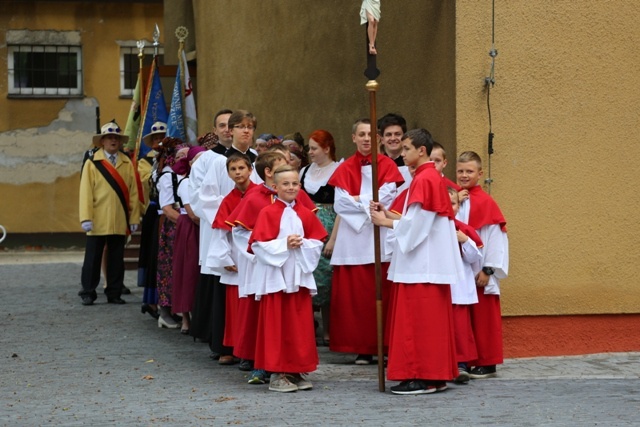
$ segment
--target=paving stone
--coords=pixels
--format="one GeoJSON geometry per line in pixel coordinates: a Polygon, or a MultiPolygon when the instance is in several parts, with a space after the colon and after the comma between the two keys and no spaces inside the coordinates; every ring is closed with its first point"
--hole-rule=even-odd
{"type": "Polygon", "coordinates": [[[65,258],[18,256],[13,253],[10,261],[0,254],[0,297],[4,308],[0,348],[0,426],[61,425],[67,426],[108,425],[158,426],[277,425],[432,425],[577,426],[590,425],[619,426],[640,424],[640,353],[617,353],[580,356],[510,359],[498,368],[499,378],[472,381],[466,386],[451,385],[446,392],[433,395],[395,396],[388,392],[378,392],[377,366],[356,366],[351,363],[356,356],[331,353],[327,347],[319,347],[321,365],[309,377],[315,386],[313,390],[287,394],[269,392],[267,387],[246,384],[247,374],[232,366],[221,366],[209,359],[207,346],[181,334],[176,330],[159,329],[151,317],[140,313],[142,290],[135,286],[135,272],[126,272],[125,284],[132,290],[132,295],[122,297],[129,303],[121,306],[106,304],[106,298],[101,292],[94,306],[83,307],[77,295],[82,258],[65,254],[65,258]]]}

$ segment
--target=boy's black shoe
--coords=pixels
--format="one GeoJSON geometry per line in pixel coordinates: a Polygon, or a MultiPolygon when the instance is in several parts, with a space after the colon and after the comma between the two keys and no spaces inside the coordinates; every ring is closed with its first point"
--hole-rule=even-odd
{"type": "Polygon", "coordinates": [[[454,383],[459,384],[466,384],[470,381],[470,376],[467,364],[465,363],[458,363],[458,376],[454,379],[454,383]]]}
{"type": "Polygon", "coordinates": [[[410,380],[408,381],[402,381],[399,385],[393,386],[390,389],[393,394],[406,395],[410,395],[427,394],[436,392],[437,390],[436,386],[428,386],[424,381],[420,380],[410,380]]]}
{"type": "Polygon", "coordinates": [[[242,371],[252,371],[254,367],[253,362],[254,361],[243,359],[242,359],[239,364],[239,365],[238,369],[242,371]]]}
{"type": "Polygon", "coordinates": [[[82,299],[82,305],[87,306],[93,305],[94,301],[94,299],[89,296],[83,296],[82,299]]]}
{"type": "Polygon", "coordinates": [[[127,302],[119,297],[111,297],[113,298],[108,298],[107,302],[110,304],[117,304],[119,305],[124,304],[127,302]]]}
{"type": "Polygon", "coordinates": [[[482,379],[495,377],[497,376],[496,367],[494,364],[489,366],[479,366],[475,367],[470,371],[469,375],[471,379],[482,379]]]}

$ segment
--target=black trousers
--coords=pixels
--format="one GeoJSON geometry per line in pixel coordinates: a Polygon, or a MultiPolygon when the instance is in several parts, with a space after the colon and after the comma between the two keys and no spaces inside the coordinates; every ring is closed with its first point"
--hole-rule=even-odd
{"type": "Polygon", "coordinates": [[[102,236],[87,236],[84,261],[82,269],[81,278],[82,289],[79,294],[81,297],[88,296],[94,299],[97,299],[96,289],[99,285],[102,256],[105,244],[107,245],[107,287],[104,291],[108,298],[115,298],[121,296],[124,277],[124,249],[126,241],[126,236],[122,235],[106,235],[102,236]]]}
{"type": "Polygon", "coordinates": [[[209,347],[212,352],[218,353],[224,356],[233,354],[233,347],[224,346],[223,342],[226,319],[226,285],[220,283],[220,277],[215,275],[210,277],[210,281],[209,282],[213,289],[213,295],[211,319],[212,325],[212,333],[209,347]]]}

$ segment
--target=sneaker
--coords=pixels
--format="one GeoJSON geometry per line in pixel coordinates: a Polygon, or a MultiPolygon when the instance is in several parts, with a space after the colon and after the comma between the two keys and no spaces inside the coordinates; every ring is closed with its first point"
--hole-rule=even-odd
{"type": "Polygon", "coordinates": [[[462,363],[458,363],[458,376],[454,379],[454,383],[457,384],[466,384],[468,383],[470,379],[470,375],[466,364],[462,363]]]}
{"type": "Polygon", "coordinates": [[[365,355],[359,354],[361,355],[358,355],[355,361],[356,366],[357,365],[367,365],[371,364],[373,360],[373,356],[371,355],[365,355]]]}
{"type": "Polygon", "coordinates": [[[286,375],[281,373],[279,374],[272,374],[270,383],[269,388],[270,391],[285,392],[294,392],[298,390],[297,384],[292,383],[286,375]]]}
{"type": "Polygon", "coordinates": [[[250,375],[249,377],[248,384],[265,384],[267,381],[266,376],[267,378],[267,374],[265,370],[253,370],[250,375]]]}
{"type": "Polygon", "coordinates": [[[239,364],[238,369],[242,371],[252,371],[253,369],[253,361],[244,359],[242,359],[239,364]]]}
{"type": "Polygon", "coordinates": [[[442,381],[443,382],[436,382],[434,385],[436,389],[437,392],[441,392],[447,390],[448,386],[447,386],[446,382],[442,381]]]}
{"type": "Polygon", "coordinates": [[[393,394],[404,395],[410,395],[427,394],[434,393],[438,390],[435,385],[429,386],[422,380],[410,380],[406,381],[403,381],[399,384],[390,388],[390,389],[393,394]]]}
{"type": "Polygon", "coordinates": [[[297,386],[298,390],[311,390],[313,387],[312,383],[304,378],[301,374],[287,374],[287,378],[293,383],[297,386]]]}
{"type": "Polygon", "coordinates": [[[482,379],[495,377],[497,376],[496,367],[494,364],[489,366],[479,366],[475,367],[470,371],[469,375],[471,379],[482,379]]]}

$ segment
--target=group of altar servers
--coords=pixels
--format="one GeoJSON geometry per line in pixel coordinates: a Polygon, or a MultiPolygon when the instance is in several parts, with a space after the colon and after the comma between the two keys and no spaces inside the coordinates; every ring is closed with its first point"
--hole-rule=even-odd
{"type": "MultiPolygon", "coordinates": [[[[450,380],[463,385],[471,379],[495,377],[497,364],[503,363],[499,280],[508,274],[508,244],[505,221],[495,201],[481,189],[482,163],[476,152],[462,152],[456,164],[457,184],[446,179],[441,172],[447,163],[444,149],[424,128],[407,131],[404,119],[392,125],[400,128],[401,160],[382,153],[377,156],[379,199],[373,202],[371,145],[378,142],[367,118],[355,121],[351,133],[357,152],[343,161],[327,181],[335,189],[334,208],[340,219],[331,261],[332,267],[330,351],[356,354],[356,364],[369,364],[377,352],[374,226],[380,226],[383,282],[384,344],[388,359],[387,379],[400,382],[391,388],[393,394],[424,394],[445,391],[450,380]]],[[[269,383],[269,389],[283,393],[313,388],[306,374],[315,370],[318,363],[311,296],[317,291],[313,275],[328,233],[314,213],[317,208],[301,187],[297,169],[287,164],[284,153],[269,150],[256,158],[250,149],[257,121],[250,112],[239,110],[229,116],[229,129],[235,128],[231,146],[222,153],[207,149],[192,165],[189,183],[191,209],[200,218],[199,251],[200,276],[198,295],[210,295],[214,326],[210,346],[224,361],[240,358],[251,363],[250,383],[269,383]]]]}

